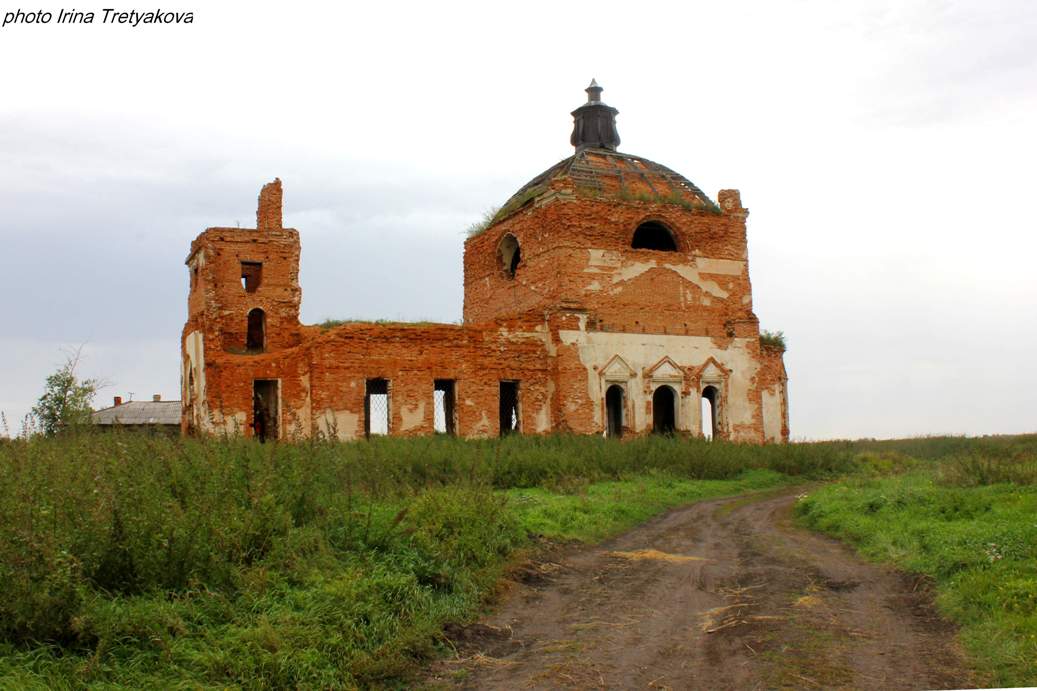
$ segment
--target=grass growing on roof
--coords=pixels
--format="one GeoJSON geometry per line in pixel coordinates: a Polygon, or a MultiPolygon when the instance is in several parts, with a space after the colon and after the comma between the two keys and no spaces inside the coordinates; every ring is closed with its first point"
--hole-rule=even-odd
{"type": "Polygon", "coordinates": [[[480,220],[470,225],[466,230],[466,236],[469,238],[474,237],[480,234],[490,227],[495,221],[500,211],[500,207],[492,207],[484,211],[480,220]]]}
{"type": "Polygon", "coordinates": [[[445,325],[454,326],[458,324],[449,324],[427,320],[404,321],[383,319],[334,319],[328,318],[317,324],[323,331],[326,331],[340,326],[352,324],[363,324],[385,326],[402,326],[407,327],[440,326],[445,325]]]}
{"type": "Polygon", "coordinates": [[[783,331],[775,331],[773,332],[765,330],[760,333],[759,339],[762,346],[767,346],[779,348],[783,351],[786,350],[786,341],[783,331]]]}

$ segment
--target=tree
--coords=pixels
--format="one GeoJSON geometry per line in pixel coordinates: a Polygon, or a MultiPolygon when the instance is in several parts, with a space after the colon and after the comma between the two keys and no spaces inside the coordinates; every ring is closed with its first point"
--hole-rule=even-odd
{"type": "Polygon", "coordinates": [[[80,358],[80,348],[67,355],[65,363],[46,379],[45,391],[31,411],[38,424],[40,429],[46,436],[52,436],[63,430],[74,426],[88,423],[92,412],[92,401],[101,384],[100,380],[94,379],[79,380],[76,371],[80,358]]]}

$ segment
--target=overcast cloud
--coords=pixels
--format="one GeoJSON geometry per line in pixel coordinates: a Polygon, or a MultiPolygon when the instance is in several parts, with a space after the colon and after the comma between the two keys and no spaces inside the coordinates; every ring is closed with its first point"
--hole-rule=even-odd
{"type": "Polygon", "coordinates": [[[520,3],[501,8],[490,3],[332,6],[328,3],[205,3],[189,26],[10,26],[0,29],[0,285],[5,302],[0,327],[0,404],[14,432],[68,347],[85,343],[81,373],[110,381],[97,402],[106,406],[113,395],[178,397],[179,336],[186,314],[186,256],[191,240],[208,225],[254,226],[256,193],[277,175],[285,184],[285,223],[302,232],[303,321],[336,317],[460,320],[462,296],[461,251],[465,228],[539,172],[570,154],[571,110],[581,104],[591,76],[605,87],[604,100],[619,109],[620,149],[658,161],[686,175],[714,199],[719,188],[738,187],[751,213],[748,229],[755,309],[764,328],[786,332],[792,437],[811,438],[1037,431],[1036,225],[1032,209],[1037,155],[1037,4],[1030,2],[802,2],[654,3],[520,3]]]}

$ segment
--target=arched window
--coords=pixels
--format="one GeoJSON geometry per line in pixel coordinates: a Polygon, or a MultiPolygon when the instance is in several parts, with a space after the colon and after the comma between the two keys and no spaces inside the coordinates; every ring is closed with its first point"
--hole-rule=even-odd
{"type": "Polygon", "coordinates": [[[498,248],[498,258],[502,269],[505,275],[509,278],[514,278],[517,269],[521,262],[521,252],[519,244],[515,236],[509,233],[504,236],[501,241],[498,248]]]}
{"type": "Polygon", "coordinates": [[[718,398],[718,391],[714,386],[708,385],[702,390],[701,409],[701,431],[704,438],[711,439],[716,438],[717,428],[718,398]]]}
{"type": "Polygon", "coordinates": [[[677,251],[676,241],[672,232],[664,225],[657,221],[647,221],[638,226],[634,233],[631,245],[632,249],[647,249],[659,251],[677,251]]]}
{"type": "Polygon", "coordinates": [[[265,347],[265,314],[263,310],[259,308],[255,308],[248,313],[247,320],[246,349],[250,351],[262,351],[265,347]]]}
{"type": "Polygon", "coordinates": [[[605,397],[607,420],[607,436],[617,438],[622,437],[623,425],[624,393],[622,386],[614,384],[607,388],[605,397]]]}
{"type": "Polygon", "coordinates": [[[672,434],[676,429],[676,395],[674,389],[667,385],[661,385],[655,391],[652,399],[653,421],[653,432],[657,434],[672,434]]]}

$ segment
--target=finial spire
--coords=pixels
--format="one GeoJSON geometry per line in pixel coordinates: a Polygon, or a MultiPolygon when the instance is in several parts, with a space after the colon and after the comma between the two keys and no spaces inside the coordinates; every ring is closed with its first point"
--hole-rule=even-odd
{"type": "Polygon", "coordinates": [[[588,103],[600,103],[601,99],[601,95],[603,88],[597,84],[596,80],[593,77],[590,84],[585,90],[588,95],[588,103]]]}
{"type": "Polygon", "coordinates": [[[615,120],[618,110],[604,104],[601,100],[602,87],[597,84],[596,79],[592,79],[590,84],[585,90],[588,95],[588,102],[571,113],[574,118],[574,128],[571,138],[571,143],[578,152],[588,148],[602,148],[615,151],[620,142],[615,120]]]}

